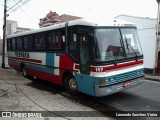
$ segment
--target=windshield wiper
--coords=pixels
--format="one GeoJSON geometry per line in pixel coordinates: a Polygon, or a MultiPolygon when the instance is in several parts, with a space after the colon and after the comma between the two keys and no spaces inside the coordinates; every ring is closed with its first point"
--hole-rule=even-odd
{"type": "Polygon", "coordinates": [[[129,52],[129,48],[128,48],[129,46],[135,55],[137,61],[138,58],[137,54],[133,48],[128,42],[126,36],[124,34],[124,37],[127,49],[128,49],[128,54],[129,52]]]}

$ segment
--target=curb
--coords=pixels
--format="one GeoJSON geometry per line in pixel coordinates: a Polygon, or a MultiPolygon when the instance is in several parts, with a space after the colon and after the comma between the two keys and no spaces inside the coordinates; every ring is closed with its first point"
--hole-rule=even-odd
{"type": "Polygon", "coordinates": [[[160,82],[160,79],[153,78],[145,77],[144,78],[144,79],[148,80],[157,81],[155,82],[160,82]]]}

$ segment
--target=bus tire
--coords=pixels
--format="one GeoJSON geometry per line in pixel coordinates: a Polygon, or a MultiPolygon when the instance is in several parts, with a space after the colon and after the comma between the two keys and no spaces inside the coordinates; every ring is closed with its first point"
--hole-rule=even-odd
{"type": "Polygon", "coordinates": [[[71,75],[68,75],[65,77],[64,84],[66,91],[72,95],[77,95],[78,93],[78,88],[77,83],[75,77],[71,75]]]}
{"type": "Polygon", "coordinates": [[[24,65],[22,68],[22,73],[23,77],[27,77],[26,68],[24,65]]]}

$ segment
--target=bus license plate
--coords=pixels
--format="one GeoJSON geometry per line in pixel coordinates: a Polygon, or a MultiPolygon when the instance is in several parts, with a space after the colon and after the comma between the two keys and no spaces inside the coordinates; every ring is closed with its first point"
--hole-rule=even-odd
{"type": "Polygon", "coordinates": [[[124,83],[124,87],[127,87],[131,85],[131,83],[132,82],[128,81],[124,83]]]}

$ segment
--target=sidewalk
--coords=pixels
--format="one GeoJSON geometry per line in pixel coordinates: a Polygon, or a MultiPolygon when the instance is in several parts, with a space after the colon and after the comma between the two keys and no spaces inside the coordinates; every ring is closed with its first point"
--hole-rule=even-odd
{"type": "Polygon", "coordinates": [[[160,82],[160,76],[154,75],[146,74],[144,78],[144,79],[149,80],[160,82]]]}
{"type": "MultiPolygon", "coordinates": [[[[40,84],[38,85],[32,81],[21,76],[13,73],[14,72],[10,69],[4,69],[0,68],[0,111],[42,111],[46,112],[51,111],[49,115],[56,116],[55,118],[51,117],[41,118],[25,118],[25,120],[51,120],[56,119],[61,120],[65,119],[76,120],[78,119],[83,120],[87,119],[88,120],[95,120],[99,119],[106,120],[114,120],[113,118],[107,117],[99,112],[93,109],[75,101],[75,100],[70,99],[65,97],[57,92],[56,88],[52,88],[52,86],[47,86],[40,84]],[[73,112],[80,111],[85,111],[83,112],[77,112],[78,116],[72,117],[67,117],[60,112],[65,113],[66,110],[68,115],[69,111],[73,112]],[[86,114],[88,111],[91,115],[88,117],[78,117],[80,116],[84,113],[86,114]],[[61,113],[57,113],[54,111],[57,111],[61,113]]],[[[15,120],[20,119],[16,117],[11,119],[15,120]]],[[[0,119],[7,120],[4,118],[0,118],[0,119]]]]}

